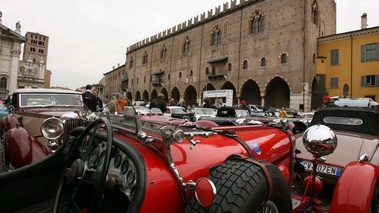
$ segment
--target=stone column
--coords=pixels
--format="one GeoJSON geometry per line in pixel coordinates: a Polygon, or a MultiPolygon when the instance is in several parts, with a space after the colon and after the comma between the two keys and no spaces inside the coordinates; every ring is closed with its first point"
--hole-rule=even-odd
{"type": "Polygon", "coordinates": [[[19,61],[20,53],[21,53],[20,49],[20,45],[19,43],[15,43],[12,50],[11,55],[12,55],[11,60],[11,65],[9,75],[9,85],[8,90],[9,88],[9,93],[7,94],[13,94],[13,93],[17,88],[18,77],[19,61]]]}

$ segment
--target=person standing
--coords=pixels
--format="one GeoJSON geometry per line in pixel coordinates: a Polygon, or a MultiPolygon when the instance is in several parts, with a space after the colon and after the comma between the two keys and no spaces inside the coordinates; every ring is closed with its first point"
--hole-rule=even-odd
{"type": "Polygon", "coordinates": [[[124,111],[124,107],[127,106],[128,106],[128,101],[122,96],[124,95],[118,95],[117,104],[117,113],[123,113],[124,111]]]}
{"type": "Polygon", "coordinates": [[[93,112],[96,112],[97,101],[96,97],[92,92],[91,90],[92,86],[88,84],[87,86],[86,84],[86,91],[83,93],[82,94],[83,101],[87,108],[93,112]]]}
{"type": "Polygon", "coordinates": [[[204,98],[203,100],[204,104],[203,103],[203,108],[212,108],[210,101],[208,98],[204,98]]]}
{"type": "Polygon", "coordinates": [[[337,107],[337,105],[335,105],[333,100],[328,96],[326,95],[327,96],[323,96],[322,99],[323,103],[321,107],[337,107]]]}
{"type": "Polygon", "coordinates": [[[96,107],[96,111],[99,112],[103,111],[103,103],[102,99],[98,96],[98,92],[95,88],[92,92],[96,97],[97,104],[96,107]]]}
{"type": "Polygon", "coordinates": [[[167,109],[167,104],[164,100],[164,96],[161,92],[158,96],[158,98],[152,100],[149,107],[150,109],[155,108],[156,108],[160,109],[162,113],[165,113],[167,109]]]}

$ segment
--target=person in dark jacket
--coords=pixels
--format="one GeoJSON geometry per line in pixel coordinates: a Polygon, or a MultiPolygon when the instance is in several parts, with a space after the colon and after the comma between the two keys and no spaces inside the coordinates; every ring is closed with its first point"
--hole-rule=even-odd
{"type": "Polygon", "coordinates": [[[333,102],[335,101],[331,99],[330,96],[323,96],[322,99],[323,103],[321,107],[337,107],[337,105],[333,102]]]}
{"type": "Polygon", "coordinates": [[[164,96],[161,92],[158,96],[158,98],[152,100],[149,107],[150,109],[154,108],[158,108],[163,112],[161,113],[165,113],[167,109],[167,104],[164,100],[164,96]]]}
{"type": "Polygon", "coordinates": [[[203,103],[203,108],[212,108],[212,106],[209,99],[208,98],[204,98],[203,100],[204,104],[203,103]]]}
{"type": "Polygon", "coordinates": [[[102,99],[98,96],[98,92],[95,88],[92,92],[96,97],[97,104],[96,107],[96,111],[101,111],[99,112],[103,111],[103,103],[102,99]]]}
{"type": "Polygon", "coordinates": [[[96,96],[92,93],[91,89],[92,87],[91,85],[87,85],[86,87],[86,91],[82,94],[83,101],[87,108],[93,112],[96,112],[97,100],[96,96]]]}

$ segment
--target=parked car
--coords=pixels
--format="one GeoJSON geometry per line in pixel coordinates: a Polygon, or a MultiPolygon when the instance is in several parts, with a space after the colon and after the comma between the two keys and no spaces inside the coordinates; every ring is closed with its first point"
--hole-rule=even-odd
{"type": "MultiPolygon", "coordinates": [[[[312,120],[310,126],[321,124],[330,127],[335,133],[339,143],[337,148],[332,155],[328,156],[325,160],[318,165],[317,170],[323,182],[335,184],[342,173],[343,168],[350,162],[358,159],[363,154],[368,154],[368,162],[379,166],[379,111],[374,109],[367,108],[345,107],[327,107],[325,108],[321,108],[315,112],[312,120]]],[[[301,136],[296,141],[296,147],[301,153],[297,155],[297,160],[303,164],[307,172],[303,174],[305,175],[311,171],[312,167],[310,163],[312,159],[312,155],[306,151],[306,149],[303,145],[301,136]]]]}
{"type": "Polygon", "coordinates": [[[169,117],[176,118],[188,119],[190,121],[195,121],[196,118],[195,117],[193,112],[188,112],[186,108],[179,106],[167,106],[167,109],[165,113],[164,111],[164,115],[169,117]]]}
{"type": "Polygon", "coordinates": [[[248,105],[249,107],[252,112],[257,112],[255,113],[264,112],[263,107],[261,105],[249,104],[248,105]]]}
{"type": "Polygon", "coordinates": [[[193,111],[195,118],[196,121],[199,120],[200,117],[206,118],[211,117],[216,117],[216,113],[214,109],[210,108],[199,108],[197,107],[193,109],[193,111]]]}
{"type": "MultiPolygon", "coordinates": [[[[77,127],[71,132],[62,145],[51,155],[43,160],[7,173],[0,174],[0,196],[2,212],[101,212],[167,212],[269,212],[302,212],[315,210],[318,206],[315,194],[319,188],[313,188],[304,195],[304,199],[299,199],[293,202],[290,191],[294,173],[294,139],[288,123],[279,122],[275,125],[239,126],[215,126],[209,129],[198,128],[195,122],[155,115],[137,115],[132,106],[126,106],[122,115],[107,114],[109,120],[102,117],[98,118],[86,127],[77,127]]],[[[310,152],[317,153],[319,147],[329,147],[329,152],[320,152],[320,157],[331,153],[336,148],[337,140],[333,136],[333,132],[326,129],[311,128],[305,133],[304,140],[310,152]],[[312,141],[319,141],[317,147],[312,141]]],[[[340,196],[344,195],[338,193],[347,191],[346,195],[353,197],[356,193],[348,190],[366,184],[378,176],[370,177],[365,176],[365,180],[356,178],[362,172],[362,168],[377,169],[376,165],[368,165],[362,162],[353,162],[346,171],[351,172],[353,168],[359,170],[357,174],[342,175],[340,179],[344,181],[348,178],[355,180],[341,186],[334,192],[340,196]]],[[[366,212],[371,206],[372,193],[361,193],[358,200],[336,199],[331,206],[331,213],[348,212],[349,206],[357,213],[366,212]]],[[[311,181],[307,181],[308,186],[314,186],[311,181]]]]}
{"type": "Polygon", "coordinates": [[[10,113],[0,120],[0,132],[3,149],[4,164],[2,168],[4,170],[23,167],[44,158],[56,150],[68,135],[71,130],[78,126],[85,125],[83,116],[88,112],[87,108],[83,105],[81,93],[69,90],[51,89],[18,89],[14,91],[12,99],[12,109],[10,113]]]}

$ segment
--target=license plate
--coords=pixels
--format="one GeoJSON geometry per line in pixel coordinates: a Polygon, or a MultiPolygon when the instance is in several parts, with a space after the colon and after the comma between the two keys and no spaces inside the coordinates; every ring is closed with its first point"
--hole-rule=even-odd
{"type": "MultiPolygon", "coordinates": [[[[336,176],[340,176],[342,172],[342,168],[335,167],[322,164],[318,164],[316,171],[322,173],[331,175],[336,176]]],[[[314,165],[310,162],[306,161],[301,161],[301,164],[306,168],[304,169],[308,171],[312,170],[313,166],[314,165]]]]}

